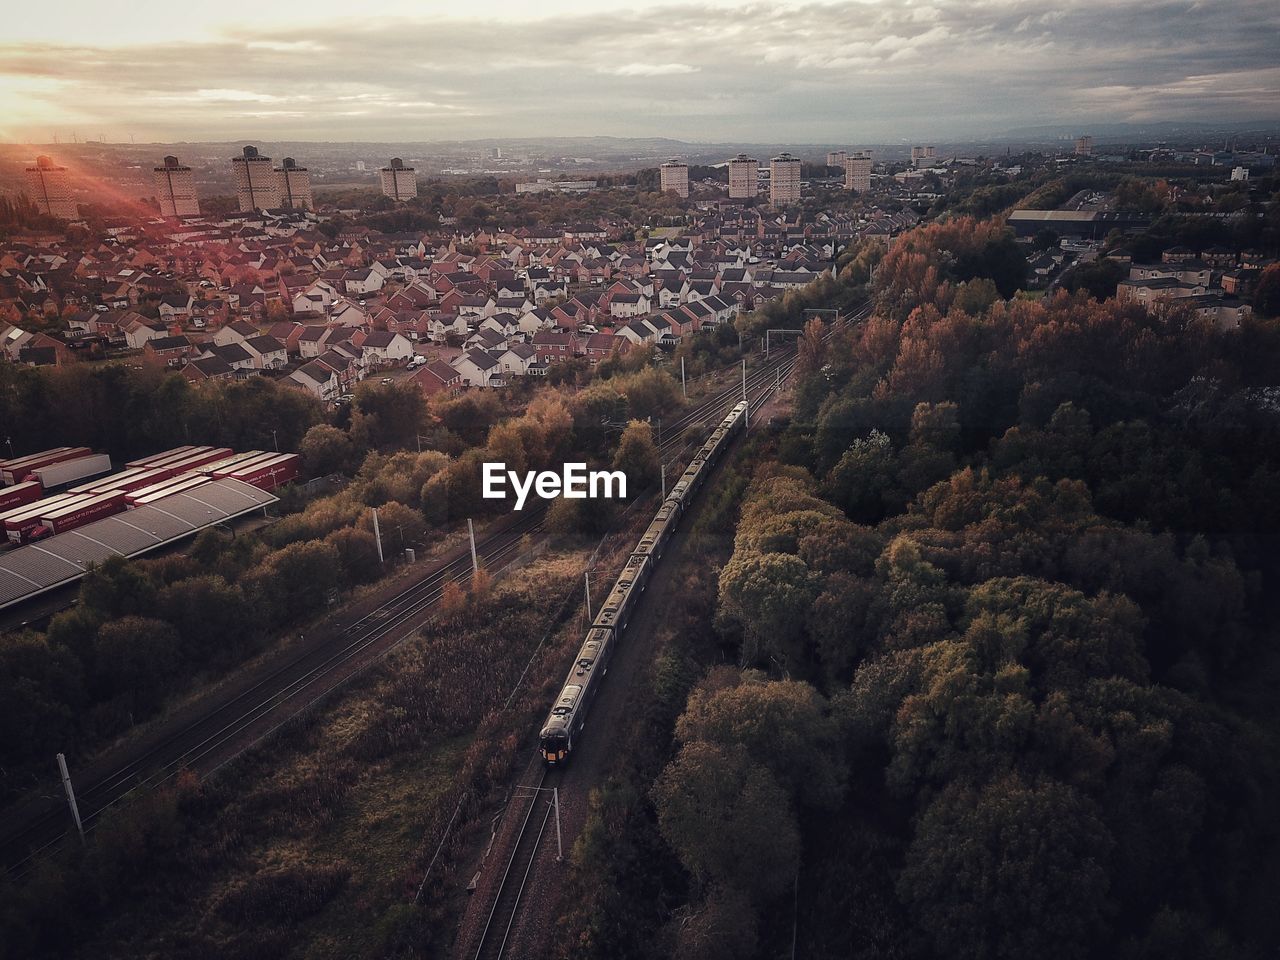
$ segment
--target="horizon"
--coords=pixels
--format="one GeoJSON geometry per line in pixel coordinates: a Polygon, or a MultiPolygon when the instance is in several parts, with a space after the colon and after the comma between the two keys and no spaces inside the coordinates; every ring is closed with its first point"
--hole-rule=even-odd
{"type": "Polygon", "coordinates": [[[716,0],[687,3],[642,2],[638,8],[554,0],[532,12],[507,0],[481,0],[466,17],[423,15],[415,4],[392,0],[374,17],[351,18],[336,0],[313,1],[304,25],[236,0],[174,19],[169,7],[147,0],[120,12],[76,1],[26,15],[0,46],[0,141],[39,145],[78,138],[116,143],[246,142],[427,143],[547,136],[661,138],[693,143],[760,142],[763,129],[777,142],[815,145],[983,140],[1026,127],[1116,124],[1272,124],[1280,121],[1280,66],[1271,41],[1280,27],[1280,10],[1263,0],[1242,0],[1229,11],[1193,4],[1079,3],[1066,10],[1039,0],[995,0],[981,5],[873,0],[732,5],[716,0]]]}

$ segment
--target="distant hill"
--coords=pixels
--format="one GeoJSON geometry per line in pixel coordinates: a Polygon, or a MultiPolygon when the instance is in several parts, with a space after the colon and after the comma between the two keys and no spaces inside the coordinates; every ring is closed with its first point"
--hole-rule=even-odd
{"type": "Polygon", "coordinates": [[[1095,140],[1174,140],[1190,136],[1208,138],[1219,133],[1235,135],[1246,133],[1280,134],[1280,120],[1253,120],[1234,122],[1171,121],[1092,123],[1085,121],[1069,124],[1051,124],[1013,128],[997,134],[992,139],[1013,141],[1058,140],[1073,138],[1085,134],[1093,136],[1095,140]]]}

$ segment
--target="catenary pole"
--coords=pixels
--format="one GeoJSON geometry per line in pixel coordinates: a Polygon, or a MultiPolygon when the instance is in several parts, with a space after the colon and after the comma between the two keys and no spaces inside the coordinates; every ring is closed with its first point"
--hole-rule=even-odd
{"type": "Polygon", "coordinates": [[[553,787],[553,802],[556,825],[557,847],[557,862],[562,862],[563,858],[561,830],[560,815],[560,810],[558,800],[558,787],[553,787]]]}
{"type": "Polygon", "coordinates": [[[57,761],[64,789],[72,817],[83,845],[85,841],[84,830],[75,797],[74,790],[64,754],[60,752],[57,756],[57,761]]]}

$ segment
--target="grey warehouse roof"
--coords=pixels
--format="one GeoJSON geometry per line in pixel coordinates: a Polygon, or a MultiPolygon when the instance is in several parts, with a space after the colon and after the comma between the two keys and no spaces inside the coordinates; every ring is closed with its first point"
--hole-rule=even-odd
{"type": "Polygon", "coordinates": [[[114,555],[133,557],[191,535],[207,527],[252,512],[277,501],[278,497],[242,481],[229,478],[215,481],[20,548],[0,554],[0,609],[82,578],[89,564],[99,563],[114,555]]]}

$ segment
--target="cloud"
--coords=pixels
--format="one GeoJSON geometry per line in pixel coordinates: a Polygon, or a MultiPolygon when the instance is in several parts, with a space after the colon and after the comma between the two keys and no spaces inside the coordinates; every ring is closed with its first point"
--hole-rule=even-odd
{"type": "Polygon", "coordinates": [[[251,40],[246,43],[247,50],[267,50],[283,52],[311,53],[324,51],[326,48],[322,45],[309,40],[288,41],[284,40],[251,40]]]}
{"type": "Polygon", "coordinates": [[[602,71],[625,77],[641,77],[664,76],[697,73],[699,68],[686,64],[678,63],[653,64],[636,62],[627,64],[614,68],[606,68],[602,71]]]}
{"type": "Polygon", "coordinates": [[[696,0],[686,4],[546,16],[539,20],[374,18],[357,23],[308,20],[277,31],[245,28],[198,43],[101,45],[0,44],[0,136],[19,137],[72,121],[121,134],[144,131],[158,138],[430,139],[551,134],[679,137],[705,141],[850,143],[978,136],[1030,122],[1280,118],[1280,85],[1274,39],[1280,32],[1280,10],[1272,0],[1236,0],[1230,6],[1126,0],[890,0],[729,6],[696,0]]]}
{"type": "Polygon", "coordinates": [[[195,90],[192,95],[195,99],[208,101],[229,102],[273,102],[282,99],[275,95],[235,89],[201,89],[195,90]]]}

